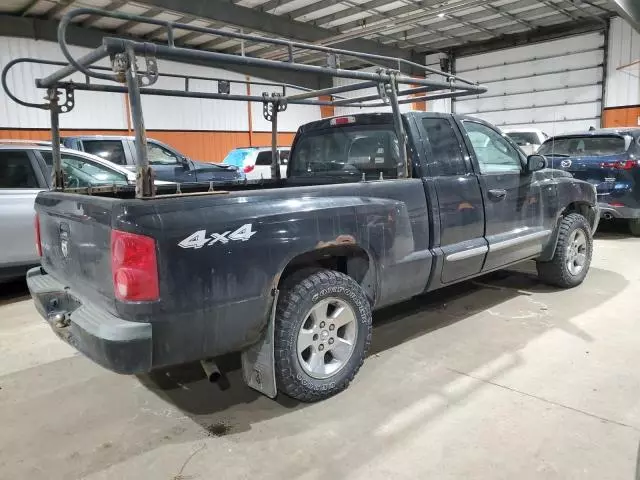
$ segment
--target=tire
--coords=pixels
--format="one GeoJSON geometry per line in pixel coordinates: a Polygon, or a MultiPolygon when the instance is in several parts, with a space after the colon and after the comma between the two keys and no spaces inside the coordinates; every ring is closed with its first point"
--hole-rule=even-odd
{"type": "Polygon", "coordinates": [[[559,233],[554,257],[549,262],[537,262],[538,277],[544,282],[562,288],[570,288],[580,285],[586,276],[592,259],[593,241],[591,230],[586,218],[579,214],[573,212],[562,219],[559,226],[559,233]],[[573,256],[573,252],[582,253],[584,257],[573,256]],[[582,247],[577,248],[575,242],[580,243],[582,239],[582,247]],[[582,258],[582,266],[578,269],[580,260],[582,258]],[[572,257],[575,261],[572,264],[572,257]]]}
{"type": "Polygon", "coordinates": [[[630,220],[629,221],[629,229],[632,235],[635,236],[640,236],[640,219],[632,219],[630,220]]]}
{"type": "Polygon", "coordinates": [[[370,345],[372,330],[372,316],[369,302],[361,287],[350,276],[331,270],[305,270],[293,275],[284,281],[277,304],[274,335],[275,373],[278,390],[291,397],[304,402],[315,402],[332,396],[347,388],[361,367],[370,345]]]}

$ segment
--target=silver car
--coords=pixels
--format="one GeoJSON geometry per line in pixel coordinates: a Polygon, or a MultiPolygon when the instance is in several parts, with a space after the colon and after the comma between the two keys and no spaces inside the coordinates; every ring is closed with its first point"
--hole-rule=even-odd
{"type": "MultiPolygon", "coordinates": [[[[51,180],[52,151],[50,142],[24,142],[0,140],[0,282],[23,276],[29,267],[40,264],[35,244],[34,217],[34,200],[39,191],[49,189],[51,180]]],[[[135,173],[96,156],[73,150],[62,148],[61,155],[65,179],[69,187],[84,187],[102,185],[124,185],[135,184],[135,173]]]]}

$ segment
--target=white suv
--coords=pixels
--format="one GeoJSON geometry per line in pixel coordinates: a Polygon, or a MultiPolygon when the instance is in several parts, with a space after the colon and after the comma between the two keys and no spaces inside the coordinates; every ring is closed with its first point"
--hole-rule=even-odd
{"type": "MultiPolygon", "coordinates": [[[[245,148],[237,148],[229,152],[222,163],[228,165],[232,165],[242,170],[245,174],[248,180],[271,179],[271,161],[272,153],[270,147],[247,147],[245,148]]],[[[290,147],[278,147],[278,152],[281,178],[286,178],[287,167],[290,151],[290,147]]]]}
{"type": "Polygon", "coordinates": [[[517,129],[503,130],[503,132],[517,144],[523,151],[526,155],[530,155],[536,153],[541,144],[548,138],[548,135],[541,130],[531,128],[533,129],[517,129]]]}

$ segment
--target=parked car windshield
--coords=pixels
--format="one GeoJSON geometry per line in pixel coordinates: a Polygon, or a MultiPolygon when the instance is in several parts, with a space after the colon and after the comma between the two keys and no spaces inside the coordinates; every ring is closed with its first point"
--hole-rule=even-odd
{"type": "Polygon", "coordinates": [[[539,148],[538,153],[544,155],[553,155],[553,154],[574,156],[581,155],[602,156],[626,153],[627,145],[624,137],[608,135],[610,136],[558,137],[549,139],[539,148]]]}
{"type": "MultiPolygon", "coordinates": [[[[61,160],[66,183],[69,188],[76,188],[103,185],[127,185],[128,181],[125,174],[110,169],[104,166],[79,156],[61,153],[61,160]]],[[[53,162],[52,153],[47,151],[41,151],[42,156],[49,169],[52,169],[53,162]]]]}
{"type": "Polygon", "coordinates": [[[244,166],[244,160],[256,149],[247,148],[245,149],[235,149],[230,151],[224,159],[222,163],[228,165],[232,165],[241,168],[244,166]]]}
{"type": "Polygon", "coordinates": [[[519,146],[524,146],[534,144],[539,144],[539,139],[537,134],[533,132],[507,132],[506,135],[511,139],[519,146]]]}
{"type": "Polygon", "coordinates": [[[399,148],[397,138],[392,126],[363,126],[341,127],[325,130],[311,132],[303,136],[298,142],[292,153],[289,168],[289,176],[323,176],[323,175],[356,177],[361,178],[364,172],[366,178],[377,179],[382,172],[383,178],[396,178],[399,159],[399,148]]]}

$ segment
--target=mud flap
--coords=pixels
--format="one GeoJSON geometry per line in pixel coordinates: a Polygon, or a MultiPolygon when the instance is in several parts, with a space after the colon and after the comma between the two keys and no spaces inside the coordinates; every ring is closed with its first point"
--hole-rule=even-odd
{"type": "Polygon", "coordinates": [[[276,288],[273,294],[273,302],[267,327],[263,335],[259,341],[246,350],[241,353],[242,363],[243,377],[246,384],[250,387],[271,398],[275,398],[277,394],[277,390],[275,376],[274,353],[274,331],[275,315],[279,292],[276,288]]]}

